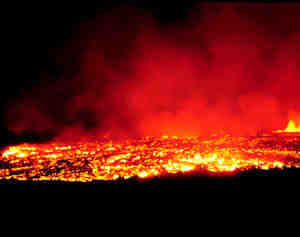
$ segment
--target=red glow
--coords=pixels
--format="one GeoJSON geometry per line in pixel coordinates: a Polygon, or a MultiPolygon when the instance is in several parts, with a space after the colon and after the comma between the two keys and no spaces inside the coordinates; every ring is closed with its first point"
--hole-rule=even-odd
{"type": "Polygon", "coordinates": [[[88,181],[96,179],[112,180],[120,178],[164,176],[173,173],[187,172],[232,173],[254,168],[265,169],[299,167],[299,138],[296,132],[300,132],[300,99],[299,40],[300,5],[273,5],[269,7],[257,4],[243,5],[226,4],[212,5],[201,4],[191,10],[186,20],[178,24],[163,24],[145,11],[128,7],[114,9],[110,13],[82,22],[79,27],[74,26],[74,37],[58,50],[54,61],[64,70],[56,79],[50,77],[7,103],[5,119],[8,129],[16,134],[33,133],[40,135],[50,133],[55,135],[55,139],[44,144],[28,144],[6,147],[0,158],[4,168],[0,170],[0,178],[67,180],[74,181],[88,181]],[[259,136],[267,132],[268,136],[259,136]]]}
{"type": "Polygon", "coordinates": [[[58,53],[59,62],[65,70],[62,76],[39,85],[8,104],[6,118],[8,128],[15,133],[30,132],[43,133],[49,131],[62,138],[87,137],[109,135],[117,138],[167,135],[188,136],[207,135],[223,131],[239,135],[255,134],[259,131],[270,131],[280,128],[290,117],[290,113],[300,114],[299,103],[299,69],[296,64],[300,59],[300,53],[296,49],[300,35],[298,30],[291,30],[289,34],[284,34],[287,26],[294,29],[300,19],[296,12],[300,5],[281,6],[265,9],[258,4],[243,8],[230,4],[222,4],[213,8],[201,8],[201,5],[192,9],[186,22],[178,25],[163,25],[150,15],[136,9],[120,8],[110,13],[82,23],[72,41],[66,43],[66,47],[58,53]],[[272,18],[276,23],[276,27],[268,23],[272,18]],[[261,17],[269,11],[268,17],[261,17]]]}

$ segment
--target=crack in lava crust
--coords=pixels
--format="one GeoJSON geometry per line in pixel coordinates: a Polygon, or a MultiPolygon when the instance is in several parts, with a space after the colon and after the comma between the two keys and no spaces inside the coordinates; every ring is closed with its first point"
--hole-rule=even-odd
{"type": "Polygon", "coordinates": [[[170,174],[186,173],[205,174],[216,174],[233,175],[237,172],[253,169],[267,170],[276,168],[281,169],[293,167],[300,168],[300,136],[291,134],[285,135],[272,134],[267,136],[245,137],[233,137],[229,135],[221,136],[214,136],[205,139],[197,137],[172,137],[164,136],[160,138],[147,137],[135,140],[128,140],[116,143],[111,141],[87,142],[81,142],[66,144],[58,143],[36,144],[24,144],[5,148],[2,152],[0,160],[0,179],[35,180],[53,180],[86,182],[96,180],[107,180],[126,179],[134,177],[143,179],[157,176],[161,177],[170,174]]]}

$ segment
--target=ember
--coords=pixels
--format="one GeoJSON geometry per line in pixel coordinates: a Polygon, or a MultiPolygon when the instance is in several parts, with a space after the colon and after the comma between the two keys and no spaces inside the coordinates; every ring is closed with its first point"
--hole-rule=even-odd
{"type": "Polygon", "coordinates": [[[273,135],[261,137],[233,137],[229,135],[219,137],[215,136],[206,139],[195,137],[172,137],[164,136],[160,138],[149,137],[116,143],[111,141],[103,142],[93,142],[66,144],[51,143],[47,144],[24,144],[17,146],[11,146],[5,149],[2,153],[1,163],[0,174],[1,179],[34,180],[51,180],[87,182],[94,180],[111,180],[135,178],[143,179],[171,174],[186,173],[192,172],[202,174],[216,174],[233,175],[237,172],[253,169],[267,170],[276,168],[280,169],[292,167],[300,168],[300,136],[287,136],[273,135]]]}

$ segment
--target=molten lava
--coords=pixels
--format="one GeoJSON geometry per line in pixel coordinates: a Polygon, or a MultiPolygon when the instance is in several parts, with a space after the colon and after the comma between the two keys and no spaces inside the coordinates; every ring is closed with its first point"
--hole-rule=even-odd
{"type": "Polygon", "coordinates": [[[295,122],[292,120],[290,120],[287,126],[284,130],[278,130],[275,132],[288,133],[296,133],[300,132],[300,125],[298,126],[296,126],[295,122]]]}
{"type": "Polygon", "coordinates": [[[5,148],[2,152],[0,163],[0,179],[35,180],[52,180],[85,182],[95,180],[107,180],[126,179],[134,177],[143,179],[157,176],[161,177],[170,174],[186,173],[205,174],[235,174],[246,170],[255,169],[269,170],[275,168],[281,169],[292,167],[300,168],[300,136],[282,136],[274,135],[259,137],[233,137],[229,135],[223,136],[213,136],[207,139],[196,137],[172,137],[164,136],[160,138],[149,137],[133,140],[128,140],[121,142],[104,141],[94,142],[81,142],[66,144],[57,143],[39,144],[24,144],[5,148]]]}
{"type": "Polygon", "coordinates": [[[300,124],[297,128],[296,126],[294,122],[295,121],[290,120],[285,130],[283,131],[288,132],[300,132],[300,124]]]}

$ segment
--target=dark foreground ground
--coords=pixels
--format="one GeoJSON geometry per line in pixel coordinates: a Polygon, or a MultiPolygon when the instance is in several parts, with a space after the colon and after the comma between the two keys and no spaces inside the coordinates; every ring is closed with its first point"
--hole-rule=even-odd
{"type": "Polygon", "coordinates": [[[198,175],[194,174],[190,175],[185,174],[179,175],[170,175],[166,177],[160,177],[149,179],[144,180],[138,179],[120,180],[112,181],[94,181],[85,183],[77,182],[49,181],[31,181],[7,180],[0,180],[0,184],[104,184],[102,185],[109,184],[152,184],[236,184],[259,185],[291,185],[295,187],[299,186],[300,182],[300,170],[296,168],[288,168],[283,170],[275,169],[266,171],[262,170],[253,170],[241,172],[233,176],[223,176],[198,175]]]}

